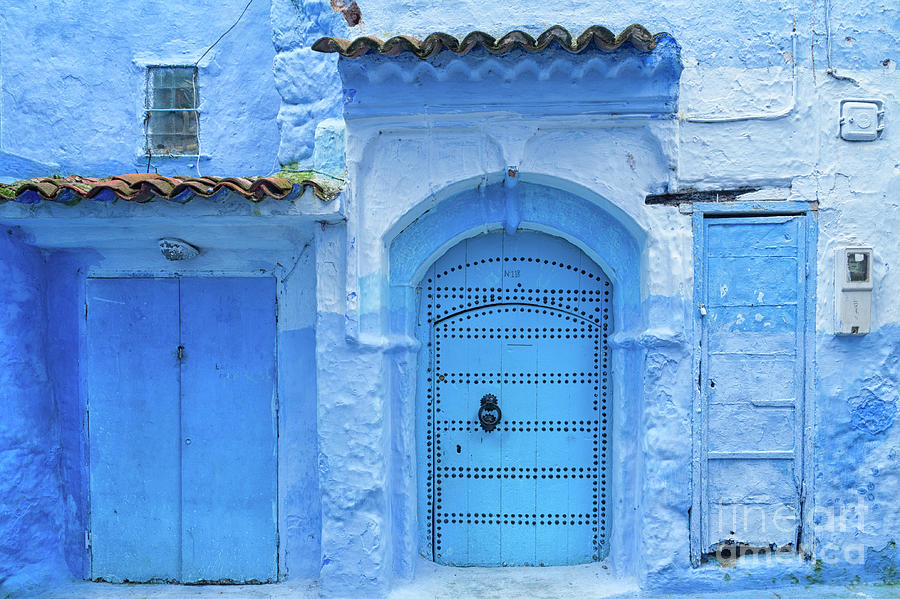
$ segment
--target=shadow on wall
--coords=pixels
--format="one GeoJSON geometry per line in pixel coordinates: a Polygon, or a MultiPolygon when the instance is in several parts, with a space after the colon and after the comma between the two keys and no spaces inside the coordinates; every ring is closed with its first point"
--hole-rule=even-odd
{"type": "Polygon", "coordinates": [[[25,244],[10,231],[3,231],[0,240],[0,297],[4,297],[0,309],[0,395],[4,413],[0,421],[0,585],[5,593],[53,579],[68,578],[68,570],[63,556],[64,504],[61,496],[59,424],[54,390],[46,366],[48,325],[46,315],[46,262],[40,251],[25,244]]]}

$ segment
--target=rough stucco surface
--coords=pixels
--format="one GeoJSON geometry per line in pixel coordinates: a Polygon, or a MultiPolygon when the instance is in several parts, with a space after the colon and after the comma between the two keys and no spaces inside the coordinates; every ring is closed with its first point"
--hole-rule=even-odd
{"type": "Polygon", "coordinates": [[[0,401],[4,413],[0,421],[0,539],[0,588],[14,588],[23,582],[57,578],[67,569],[63,561],[62,540],[63,522],[59,472],[60,446],[58,438],[58,417],[45,362],[45,313],[43,300],[45,289],[41,274],[42,256],[39,252],[10,236],[4,228],[0,237],[0,252],[5,257],[0,263],[0,294],[4,299],[0,308],[0,361],[4,366],[0,372],[0,401]]]}
{"type": "Polygon", "coordinates": [[[61,512],[64,518],[64,539],[65,557],[70,572],[76,573],[85,572],[90,559],[84,550],[84,531],[86,527],[88,508],[88,498],[85,492],[88,477],[85,466],[87,447],[83,442],[85,413],[79,382],[80,346],[82,338],[78,320],[83,316],[83,296],[82,261],[70,253],[60,252],[55,254],[45,254],[44,279],[46,283],[44,295],[46,303],[46,365],[52,392],[58,413],[59,443],[59,470],[62,498],[61,512]]]}
{"type": "Polygon", "coordinates": [[[278,157],[281,164],[304,168],[313,166],[312,161],[316,126],[323,119],[340,116],[341,100],[341,86],[336,67],[337,57],[313,52],[309,47],[320,37],[332,35],[346,36],[350,34],[344,19],[333,11],[329,3],[321,0],[299,2],[291,0],[272,0],[271,7],[272,32],[276,54],[273,65],[275,84],[282,100],[277,119],[281,135],[278,157]]]}
{"type": "Polygon", "coordinates": [[[247,2],[241,0],[191,3],[190,8],[168,3],[120,2],[93,6],[87,12],[83,1],[9,3],[0,14],[0,36],[4,40],[0,67],[4,96],[0,106],[0,176],[22,178],[54,174],[96,176],[157,170],[162,174],[201,173],[205,175],[264,175],[276,171],[278,93],[273,84],[271,32],[268,1],[254,1],[239,23],[198,65],[201,160],[154,158],[149,165],[144,148],[145,77],[147,65],[192,65],[236,20],[247,2]],[[26,158],[34,163],[6,157],[4,153],[26,158]]]}

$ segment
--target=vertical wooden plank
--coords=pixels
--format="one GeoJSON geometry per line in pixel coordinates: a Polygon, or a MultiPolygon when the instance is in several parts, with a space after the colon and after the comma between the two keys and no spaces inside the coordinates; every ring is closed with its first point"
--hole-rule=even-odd
{"type": "MultiPolygon", "coordinates": [[[[442,563],[453,565],[465,565],[470,563],[468,535],[473,526],[469,498],[469,487],[473,477],[471,454],[479,440],[473,426],[469,392],[471,386],[477,385],[468,374],[473,371],[470,360],[475,357],[476,352],[467,352],[466,342],[461,338],[459,318],[451,318],[436,326],[434,334],[434,412],[436,441],[434,459],[435,478],[434,531],[435,558],[442,563]]],[[[499,366],[499,360],[493,348],[495,342],[480,338],[477,342],[477,352],[493,358],[496,364],[483,366],[486,373],[495,371],[499,366]]],[[[445,302],[451,293],[444,290],[437,302],[445,302]]],[[[491,511],[491,506],[479,505],[479,511],[491,511]]]]}
{"type": "Polygon", "coordinates": [[[804,355],[804,383],[802,433],[803,452],[802,463],[802,487],[800,500],[802,508],[800,549],[809,559],[812,555],[815,532],[814,528],[813,509],[807,509],[806,499],[811,495],[814,474],[813,447],[815,432],[815,347],[816,321],[817,249],[818,234],[816,220],[812,214],[807,214],[802,225],[806,233],[805,262],[805,301],[803,339],[804,355]]]}
{"type": "Polygon", "coordinates": [[[706,230],[702,212],[695,212],[692,217],[694,278],[693,292],[692,327],[694,346],[692,361],[693,400],[692,405],[692,462],[691,466],[692,496],[690,519],[690,554],[692,566],[696,567],[700,564],[703,529],[703,513],[706,493],[703,487],[705,480],[705,454],[703,425],[705,413],[702,409],[703,398],[700,382],[703,378],[702,365],[707,362],[702,357],[706,347],[703,323],[705,309],[705,280],[704,263],[706,230]]]}
{"type": "Polygon", "coordinates": [[[174,581],[180,578],[180,499],[179,386],[177,352],[178,338],[177,281],[170,279],[88,279],[86,285],[87,313],[87,379],[89,416],[92,578],[113,581],[174,581]]]}
{"type": "MultiPolygon", "coordinates": [[[[795,339],[794,388],[793,396],[795,400],[794,419],[794,456],[793,471],[794,483],[797,490],[798,502],[797,510],[798,514],[797,524],[800,524],[800,508],[799,504],[802,485],[803,444],[804,406],[805,389],[806,353],[805,335],[806,323],[805,315],[806,311],[806,229],[803,217],[795,217],[794,221],[797,235],[797,244],[796,248],[797,268],[794,274],[797,287],[797,296],[796,319],[794,329],[795,339]]],[[[795,536],[795,543],[799,540],[795,536]]]]}
{"type": "Polygon", "coordinates": [[[504,415],[504,421],[492,434],[498,435],[501,446],[501,465],[503,472],[501,481],[500,513],[504,516],[500,526],[501,548],[501,564],[506,565],[535,565],[535,537],[536,527],[532,516],[536,511],[536,500],[534,480],[522,478],[518,473],[525,469],[529,472],[535,471],[537,466],[537,444],[539,436],[537,424],[537,374],[538,370],[537,335],[523,332],[524,327],[510,327],[511,331],[519,333],[518,339],[504,339],[501,358],[504,381],[501,385],[500,407],[504,415]]]}
{"type": "Polygon", "coordinates": [[[273,581],[277,578],[275,396],[275,286],[272,278],[188,278],[181,280],[182,374],[182,449],[183,582],[214,581],[273,581]]]}

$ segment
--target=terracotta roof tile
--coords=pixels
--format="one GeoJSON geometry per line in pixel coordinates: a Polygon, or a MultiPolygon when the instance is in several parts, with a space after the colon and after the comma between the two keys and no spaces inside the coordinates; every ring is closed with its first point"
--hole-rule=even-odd
{"type": "Polygon", "coordinates": [[[68,201],[73,198],[66,190],[81,198],[94,199],[107,189],[117,197],[126,201],[145,202],[157,199],[171,200],[185,192],[208,198],[226,188],[253,201],[260,201],[266,198],[283,199],[292,193],[294,186],[311,187],[318,198],[324,201],[332,200],[340,191],[344,181],[325,175],[309,171],[297,173],[283,171],[272,177],[170,177],[148,173],[126,174],[103,178],[93,178],[77,176],[36,178],[8,184],[0,184],[0,202],[7,200],[30,201],[22,196],[30,190],[42,200],[53,201],[68,201]]]}
{"type": "Polygon", "coordinates": [[[543,51],[556,42],[565,50],[572,53],[580,53],[591,48],[608,51],[617,49],[627,44],[644,51],[652,50],[664,33],[652,34],[642,26],[634,24],[616,35],[604,27],[596,25],[590,27],[576,37],[563,27],[554,26],[541,33],[536,39],[523,31],[515,30],[497,38],[480,31],[473,31],[460,40],[450,34],[435,32],[421,40],[408,36],[397,36],[384,41],[374,37],[361,37],[353,40],[331,37],[321,38],[313,44],[312,49],[320,52],[337,53],[346,58],[357,58],[371,52],[387,56],[395,56],[407,51],[423,59],[430,58],[445,50],[464,55],[476,47],[482,47],[494,54],[501,54],[517,48],[532,52],[543,51]]]}

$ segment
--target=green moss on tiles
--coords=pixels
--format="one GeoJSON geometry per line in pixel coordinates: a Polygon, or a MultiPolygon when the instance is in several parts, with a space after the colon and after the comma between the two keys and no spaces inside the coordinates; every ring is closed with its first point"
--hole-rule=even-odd
{"type": "Polygon", "coordinates": [[[274,175],[274,177],[288,180],[294,184],[303,186],[310,185],[316,188],[316,193],[318,197],[324,201],[328,201],[340,194],[345,182],[343,179],[338,178],[312,170],[302,170],[298,171],[283,169],[274,175]]]}

